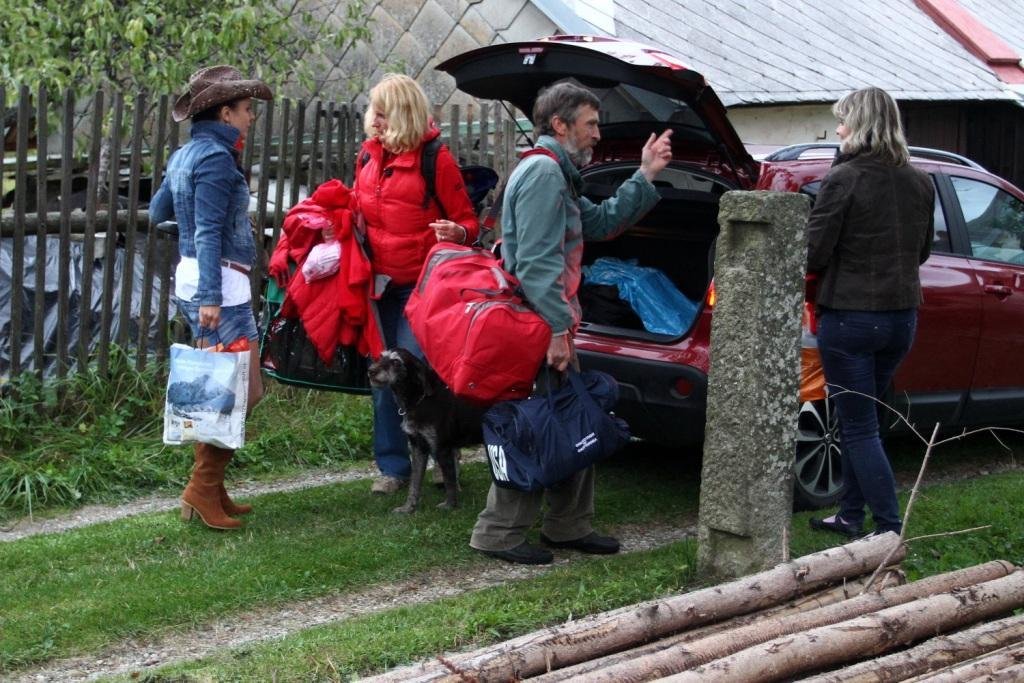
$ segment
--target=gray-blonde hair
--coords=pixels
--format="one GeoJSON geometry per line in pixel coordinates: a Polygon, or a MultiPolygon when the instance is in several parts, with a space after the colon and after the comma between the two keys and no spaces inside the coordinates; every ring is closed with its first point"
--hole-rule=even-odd
{"type": "Polygon", "coordinates": [[[909,160],[909,153],[898,108],[892,97],[885,91],[876,87],[869,87],[849,93],[833,105],[832,110],[837,119],[849,129],[850,134],[841,144],[840,148],[843,153],[873,155],[885,162],[897,166],[905,165],[909,160]]]}
{"type": "Polygon", "coordinates": [[[380,137],[380,141],[384,148],[393,153],[401,153],[418,148],[431,124],[430,107],[427,97],[421,86],[413,79],[403,74],[387,73],[371,90],[369,94],[370,103],[364,117],[364,131],[369,138],[377,135],[373,128],[374,112],[380,110],[387,119],[387,130],[380,137]]]}

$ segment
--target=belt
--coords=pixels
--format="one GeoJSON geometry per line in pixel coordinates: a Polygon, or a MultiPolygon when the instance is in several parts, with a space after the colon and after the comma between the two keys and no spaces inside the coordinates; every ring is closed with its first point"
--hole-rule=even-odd
{"type": "Polygon", "coordinates": [[[251,270],[250,268],[242,264],[226,259],[221,259],[220,263],[224,267],[234,270],[247,276],[250,274],[251,270]]]}

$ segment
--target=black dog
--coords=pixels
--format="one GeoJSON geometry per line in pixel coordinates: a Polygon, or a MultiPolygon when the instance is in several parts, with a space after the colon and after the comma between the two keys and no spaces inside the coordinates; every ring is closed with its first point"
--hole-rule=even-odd
{"type": "Polygon", "coordinates": [[[408,495],[404,505],[394,510],[399,513],[412,513],[418,505],[428,456],[432,457],[443,474],[446,500],[437,507],[448,509],[457,507],[458,484],[456,470],[457,448],[482,443],[482,417],[485,410],[457,398],[429,366],[404,348],[395,348],[384,351],[379,360],[368,366],[368,378],[374,387],[389,387],[392,391],[402,417],[402,427],[408,436],[410,446],[412,469],[408,495]]]}

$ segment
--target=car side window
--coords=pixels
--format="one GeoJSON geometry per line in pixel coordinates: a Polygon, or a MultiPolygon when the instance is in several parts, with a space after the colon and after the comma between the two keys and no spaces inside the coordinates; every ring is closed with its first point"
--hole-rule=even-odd
{"type": "Polygon", "coordinates": [[[935,200],[933,221],[934,231],[933,241],[931,249],[931,253],[952,253],[951,241],[942,205],[939,196],[938,190],[936,187],[935,196],[935,200]]]}
{"type": "Polygon", "coordinates": [[[1024,203],[1008,193],[988,183],[957,176],[950,176],[966,223],[973,255],[979,258],[1024,265],[1024,203]]]}
{"type": "MultiPolygon", "coordinates": [[[[935,194],[934,219],[934,236],[931,253],[952,253],[952,248],[946,220],[937,188],[935,194]]],[[[810,197],[812,208],[821,185],[821,181],[814,181],[801,186],[800,191],[810,197]]]]}

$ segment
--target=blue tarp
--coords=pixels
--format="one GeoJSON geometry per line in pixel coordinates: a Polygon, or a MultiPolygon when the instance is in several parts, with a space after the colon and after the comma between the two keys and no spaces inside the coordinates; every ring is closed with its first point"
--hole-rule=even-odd
{"type": "Polygon", "coordinates": [[[583,269],[586,281],[593,284],[617,285],[621,298],[628,302],[641,320],[646,330],[653,333],[680,336],[690,327],[697,313],[698,304],[686,298],[663,272],[654,268],[639,266],[634,260],[626,261],[609,257],[602,257],[583,269]]]}

